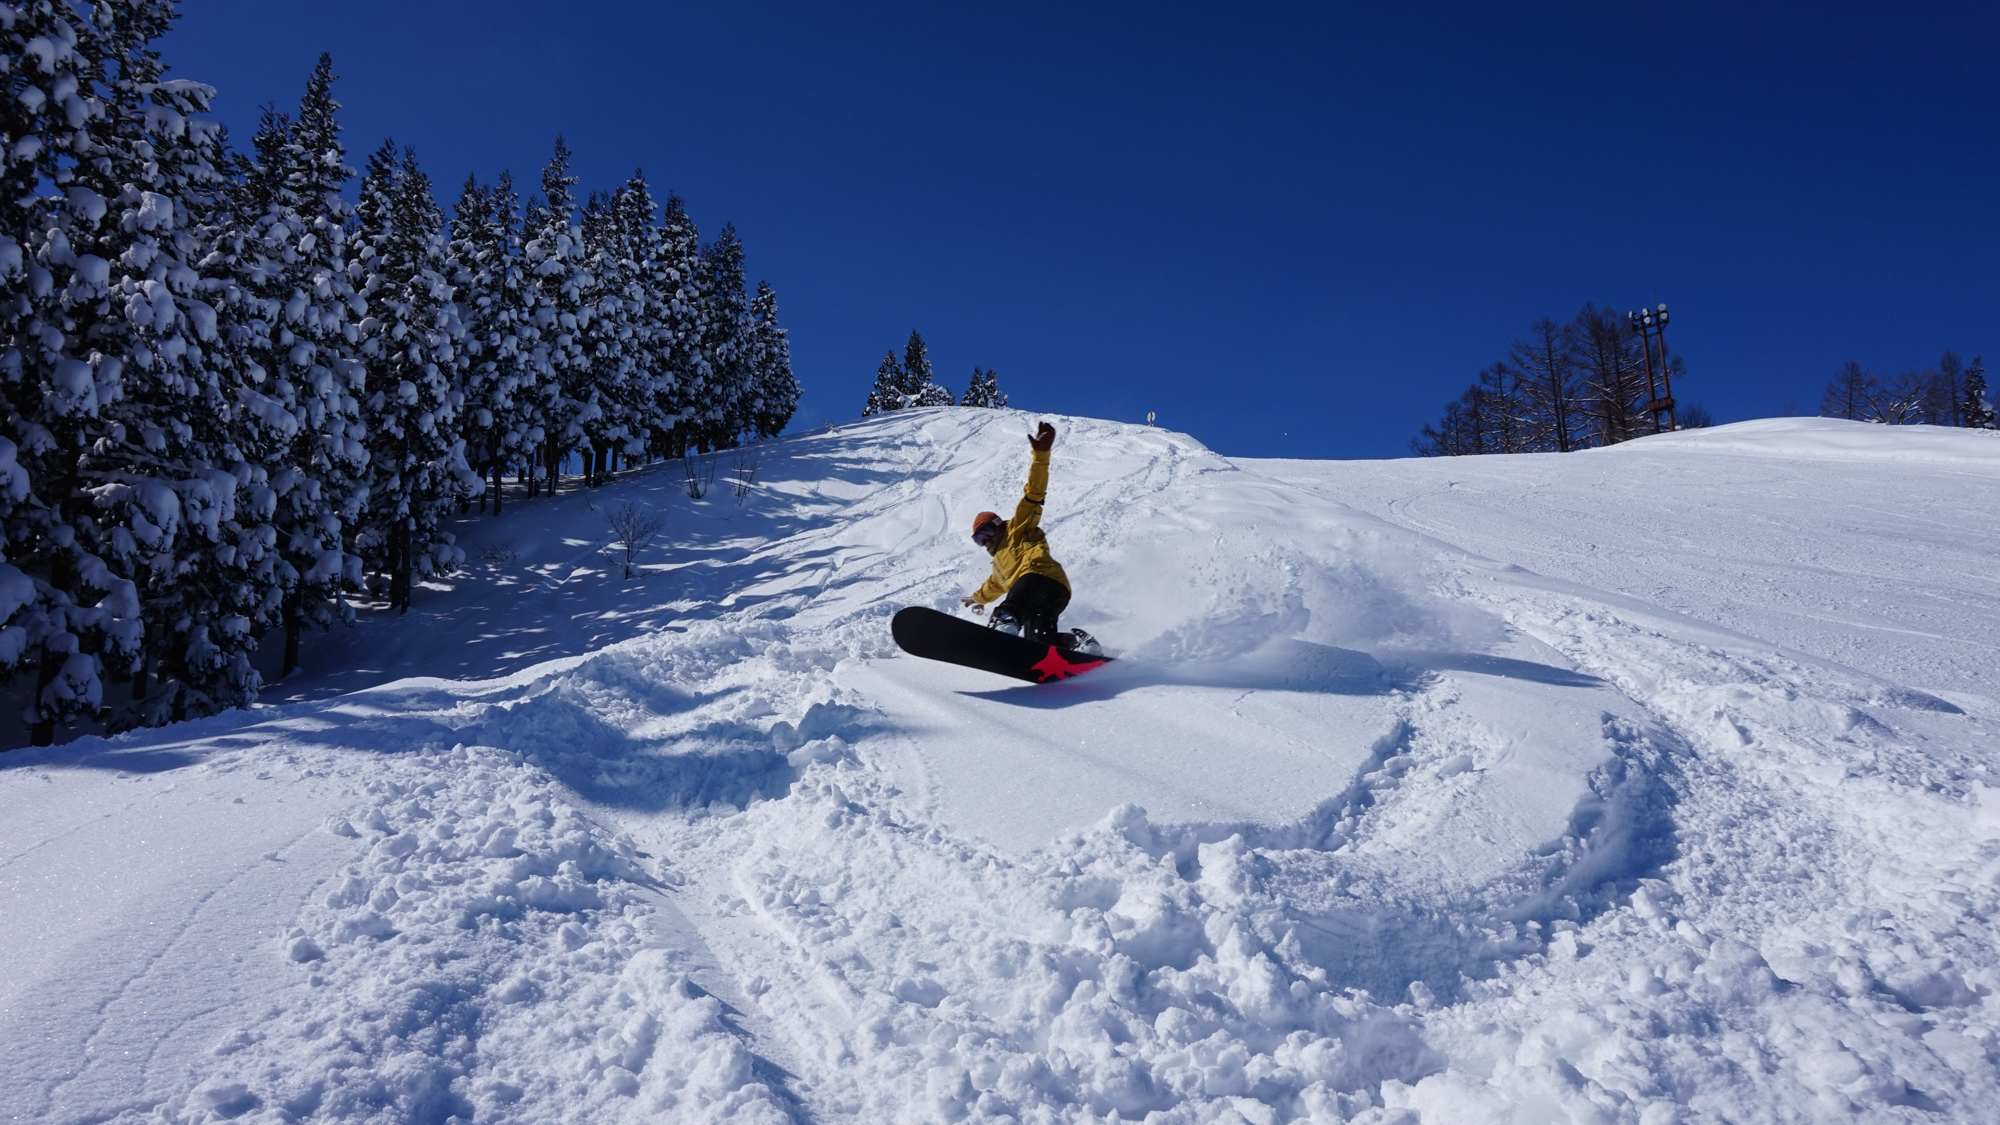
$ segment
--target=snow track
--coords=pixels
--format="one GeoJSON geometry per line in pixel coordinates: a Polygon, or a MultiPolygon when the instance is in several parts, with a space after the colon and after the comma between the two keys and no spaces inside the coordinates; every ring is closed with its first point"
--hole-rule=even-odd
{"type": "Polygon", "coordinates": [[[895,653],[886,621],[904,603],[949,608],[980,576],[963,524],[1019,495],[1025,415],[928,409],[768,445],[749,499],[670,500],[678,480],[646,472],[589,498],[667,506],[676,545],[646,579],[618,583],[589,547],[602,521],[575,496],[474,525],[489,573],[422,599],[423,629],[364,624],[283,705],[158,733],[1,758],[0,942],[26,954],[0,989],[0,1039],[29,1046],[0,1064],[0,1118],[57,1121],[1633,1121],[1976,1120],[1999,1099],[2000,825],[1993,675],[1968,656],[2000,629],[1989,533],[2000,520],[2000,466],[1977,436],[1791,423],[1645,441],[1603,454],[1409,463],[1226,462],[1180,434],[1078,419],[1062,423],[1046,527],[1079,592],[1069,616],[1127,659],[1067,685],[1022,688],[895,653]],[[1959,527],[1931,520],[1910,555],[1897,517],[1863,504],[1830,531],[1799,494],[1896,495],[1924,507],[1947,485],[1971,506],[1959,527]],[[1832,595],[1847,574],[1867,582],[1866,621],[1832,595]],[[1646,520],[1602,508],[1606,494],[1653,497],[1646,520]],[[1731,515],[1703,503],[1715,478],[1730,482],[1731,515]]]}

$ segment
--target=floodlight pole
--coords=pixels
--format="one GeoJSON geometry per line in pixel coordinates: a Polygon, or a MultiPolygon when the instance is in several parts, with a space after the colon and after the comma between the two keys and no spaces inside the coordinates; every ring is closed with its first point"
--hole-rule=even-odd
{"type": "Polygon", "coordinates": [[[1677,429],[1664,336],[1664,329],[1669,319],[1667,306],[1661,302],[1656,309],[1628,313],[1628,320],[1641,335],[1647,368],[1650,398],[1644,409],[1652,416],[1655,433],[1677,429]],[[1654,336],[1658,337],[1660,363],[1657,384],[1654,375],[1651,343],[1654,336]],[[1666,421],[1663,428],[1661,418],[1664,413],[1666,421]]]}

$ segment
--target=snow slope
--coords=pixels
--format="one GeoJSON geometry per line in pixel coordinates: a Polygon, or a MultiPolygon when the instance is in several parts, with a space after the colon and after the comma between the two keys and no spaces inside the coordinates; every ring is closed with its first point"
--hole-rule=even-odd
{"type": "Polygon", "coordinates": [[[43,1121],[1522,1121],[1984,1120],[2000,1099],[2000,782],[1993,644],[2000,631],[2000,442],[1982,434],[1785,419],[1647,439],[1591,454],[1386,462],[1231,462],[1172,432],[1071,418],[1062,425],[1046,527],[1079,592],[1069,616],[1126,659],[1071,684],[1030,688],[896,654],[886,621],[904,603],[953,608],[985,561],[964,539],[971,512],[1010,504],[1026,466],[1022,413],[916,410],[762,446],[751,494],[687,501],[674,466],[467,524],[478,574],[420,596],[418,612],[321,639],[282,703],[166,731],[0,756],[0,1119],[43,1121]],[[603,509],[627,500],[667,510],[672,541],[626,582],[602,555],[603,509]]]}

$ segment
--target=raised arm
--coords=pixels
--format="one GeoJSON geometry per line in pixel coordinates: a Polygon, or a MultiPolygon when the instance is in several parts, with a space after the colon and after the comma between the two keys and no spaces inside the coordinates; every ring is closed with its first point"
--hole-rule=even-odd
{"type": "Polygon", "coordinates": [[[1026,528],[1038,526],[1047,492],[1050,456],[1056,433],[1052,425],[1044,421],[1030,441],[1032,451],[1031,462],[1023,499],[1017,505],[1010,527],[1026,528]]]}

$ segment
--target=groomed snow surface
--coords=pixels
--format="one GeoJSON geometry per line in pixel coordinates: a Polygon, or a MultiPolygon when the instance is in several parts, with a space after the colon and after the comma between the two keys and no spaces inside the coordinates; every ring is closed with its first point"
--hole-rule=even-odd
{"type": "Polygon", "coordinates": [[[1992,1121],[2000,1110],[2000,435],[1800,419],[1748,423],[1579,454],[1382,462],[1229,461],[1170,431],[1061,417],[1046,528],[1079,593],[1068,617],[1125,659],[1069,684],[1034,688],[898,654],[887,621],[907,603],[953,610],[986,564],[965,536],[971,514],[1018,497],[1031,415],[930,408],[765,444],[740,504],[725,478],[694,503],[673,464],[465,525],[473,574],[419,594],[417,611],[321,639],[271,706],[161,731],[0,755],[0,1120],[48,1122],[1525,1122],[1992,1121]],[[667,512],[669,538],[628,581],[603,554],[604,510],[628,501],[667,512]]]}

